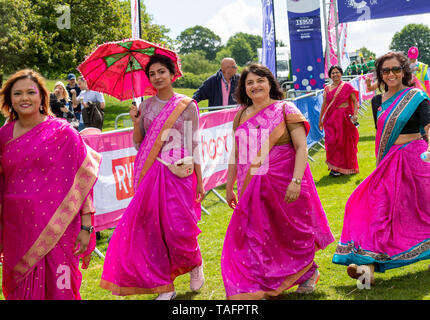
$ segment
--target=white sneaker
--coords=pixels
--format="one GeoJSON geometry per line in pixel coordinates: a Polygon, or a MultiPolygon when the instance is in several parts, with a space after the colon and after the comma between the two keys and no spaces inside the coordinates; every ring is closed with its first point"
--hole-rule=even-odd
{"type": "Polygon", "coordinates": [[[320,274],[317,268],[311,278],[299,285],[295,292],[297,293],[304,294],[308,294],[314,292],[316,289],[316,285],[320,277],[320,274]]]}
{"type": "Polygon", "coordinates": [[[159,296],[154,300],[173,300],[176,296],[176,292],[174,291],[170,291],[172,292],[167,292],[159,294],[159,296]]]}
{"type": "Polygon", "coordinates": [[[190,288],[192,291],[196,291],[200,290],[203,285],[205,281],[203,270],[203,264],[200,266],[196,267],[191,271],[190,272],[190,288]]]}

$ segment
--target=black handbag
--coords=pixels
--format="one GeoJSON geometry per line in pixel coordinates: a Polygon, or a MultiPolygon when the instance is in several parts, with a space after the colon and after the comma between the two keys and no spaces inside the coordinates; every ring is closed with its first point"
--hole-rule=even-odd
{"type": "Polygon", "coordinates": [[[104,111],[100,108],[100,104],[101,103],[97,102],[88,101],[87,103],[87,107],[83,107],[82,112],[83,122],[86,128],[89,127],[93,127],[98,128],[102,130],[104,118],[104,111]]]}

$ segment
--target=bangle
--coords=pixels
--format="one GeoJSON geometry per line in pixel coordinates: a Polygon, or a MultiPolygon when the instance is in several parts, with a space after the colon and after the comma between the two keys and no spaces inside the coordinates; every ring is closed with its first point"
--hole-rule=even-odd
{"type": "Polygon", "coordinates": [[[303,179],[298,178],[294,178],[293,176],[292,181],[292,182],[297,183],[295,184],[300,185],[302,180],[303,179]]]}

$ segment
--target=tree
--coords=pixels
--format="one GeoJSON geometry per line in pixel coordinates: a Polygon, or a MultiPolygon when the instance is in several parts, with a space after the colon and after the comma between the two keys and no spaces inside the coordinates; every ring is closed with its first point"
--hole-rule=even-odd
{"type": "Polygon", "coordinates": [[[238,65],[242,66],[249,62],[254,60],[255,55],[249,43],[243,38],[236,38],[231,41],[229,46],[227,47],[230,49],[232,57],[233,57],[238,65]]]}
{"type": "Polygon", "coordinates": [[[179,56],[181,57],[182,72],[192,73],[197,75],[211,72],[215,72],[219,67],[219,66],[211,62],[205,58],[205,52],[201,51],[195,51],[188,54],[179,56]]]}
{"type": "Polygon", "coordinates": [[[430,65],[430,28],[423,24],[408,24],[399,32],[395,33],[389,48],[392,50],[404,52],[406,55],[410,46],[414,46],[418,47],[420,53],[418,59],[418,60],[430,65]]]}
{"type": "MultiPolygon", "coordinates": [[[[130,8],[130,1],[112,0],[20,0],[14,1],[0,0],[0,66],[3,72],[13,72],[21,68],[28,67],[36,69],[47,77],[58,77],[71,72],[76,72],[76,67],[99,45],[105,42],[119,40],[131,37],[130,8]],[[63,23],[62,19],[71,23],[63,23]]],[[[164,27],[151,24],[151,17],[144,11],[146,7],[142,6],[142,22],[144,33],[143,38],[153,42],[160,42],[170,39],[164,35],[169,31],[164,27]]]]}
{"type": "Polygon", "coordinates": [[[228,57],[232,57],[232,54],[230,49],[231,48],[223,46],[225,47],[221,47],[221,49],[217,52],[216,56],[215,61],[218,66],[220,66],[221,61],[225,58],[228,57]]]}
{"type": "Polygon", "coordinates": [[[362,54],[365,59],[369,59],[371,57],[376,58],[376,54],[365,47],[363,47],[360,49],[359,50],[362,54]]]}
{"type": "Polygon", "coordinates": [[[256,35],[240,32],[239,32],[230,37],[228,41],[227,42],[226,47],[231,47],[237,45],[235,44],[238,39],[242,39],[246,41],[249,45],[251,49],[252,52],[251,57],[248,58],[248,61],[255,61],[258,59],[257,48],[261,48],[262,46],[262,38],[260,35],[256,35]]]}
{"type": "Polygon", "coordinates": [[[29,0],[15,0],[17,1],[0,0],[0,73],[8,73],[22,66],[27,66],[22,62],[27,60],[27,56],[30,54],[29,49],[30,38],[36,38],[36,31],[32,30],[29,30],[28,25],[32,23],[31,4],[29,0]]]}
{"type": "Polygon", "coordinates": [[[221,42],[221,38],[209,29],[198,25],[194,27],[188,28],[181,32],[177,39],[179,46],[179,53],[184,54],[188,54],[194,51],[201,51],[205,52],[206,59],[211,60],[215,58],[221,42]]]}

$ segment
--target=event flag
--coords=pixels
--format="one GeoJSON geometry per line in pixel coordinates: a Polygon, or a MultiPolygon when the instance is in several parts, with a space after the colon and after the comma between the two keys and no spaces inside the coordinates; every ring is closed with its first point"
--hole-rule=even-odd
{"type": "Polygon", "coordinates": [[[385,18],[400,16],[426,13],[430,12],[430,0],[377,0],[379,1],[371,0],[338,0],[338,5],[339,21],[340,23],[365,20],[385,18]]]}
{"type": "Polygon", "coordinates": [[[132,38],[139,39],[140,39],[140,32],[141,34],[140,25],[140,12],[139,8],[140,8],[139,4],[139,0],[132,0],[130,1],[131,5],[131,22],[132,38]]]}
{"type": "Polygon", "coordinates": [[[331,66],[336,65],[340,65],[344,71],[351,62],[347,50],[347,23],[342,23],[338,24],[337,30],[338,34],[341,59],[339,62],[338,55],[337,45],[336,28],[335,5],[334,1],[337,0],[331,0],[329,9],[328,20],[328,48],[326,48],[328,56],[326,56],[325,67],[325,77],[328,77],[328,71],[331,66]]]}
{"type": "Polygon", "coordinates": [[[275,77],[277,76],[276,61],[276,43],[275,28],[274,19],[273,0],[262,0],[263,20],[263,30],[262,53],[262,64],[269,68],[275,77]]]}
{"type": "Polygon", "coordinates": [[[325,79],[324,71],[325,67],[322,43],[320,11],[320,0],[287,0],[288,19],[289,23],[291,56],[292,70],[294,89],[301,90],[310,91],[323,88],[325,79]]]}

